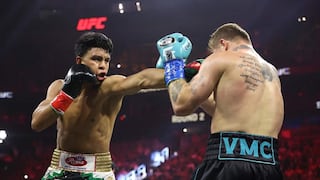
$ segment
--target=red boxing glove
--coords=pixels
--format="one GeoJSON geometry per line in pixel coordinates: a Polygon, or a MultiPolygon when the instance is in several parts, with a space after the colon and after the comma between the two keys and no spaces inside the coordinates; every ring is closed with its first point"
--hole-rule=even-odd
{"type": "Polygon", "coordinates": [[[191,62],[185,65],[184,70],[185,78],[187,82],[191,81],[192,78],[197,74],[204,59],[198,59],[196,60],[191,62]]]}

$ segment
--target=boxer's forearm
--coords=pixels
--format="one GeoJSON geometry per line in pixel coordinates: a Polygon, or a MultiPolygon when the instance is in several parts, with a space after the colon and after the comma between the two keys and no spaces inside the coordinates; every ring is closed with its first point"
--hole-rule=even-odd
{"type": "Polygon", "coordinates": [[[141,89],[158,88],[165,88],[164,74],[164,70],[163,69],[150,68],[143,70],[141,73],[141,89]]]}
{"type": "Polygon", "coordinates": [[[189,84],[184,80],[186,79],[177,79],[179,80],[175,80],[170,83],[168,88],[172,107],[176,115],[186,115],[190,114],[195,111],[195,110],[198,106],[198,104],[194,102],[194,97],[193,99],[191,95],[192,95],[191,90],[189,84]]]}

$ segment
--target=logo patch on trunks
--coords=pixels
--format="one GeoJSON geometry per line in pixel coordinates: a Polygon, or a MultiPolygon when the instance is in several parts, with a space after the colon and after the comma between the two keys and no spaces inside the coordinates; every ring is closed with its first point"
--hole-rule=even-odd
{"type": "Polygon", "coordinates": [[[218,159],[221,160],[240,160],[253,162],[257,163],[270,164],[274,165],[275,163],[273,142],[273,138],[269,137],[259,136],[254,136],[243,133],[244,134],[234,133],[228,133],[220,132],[220,141],[218,159]]]}
{"type": "Polygon", "coordinates": [[[83,172],[81,171],[91,172],[89,171],[94,171],[95,169],[96,160],[94,155],[76,154],[69,153],[65,152],[61,152],[60,157],[59,163],[59,167],[65,170],[83,172]]]}
{"type": "Polygon", "coordinates": [[[70,165],[75,166],[83,166],[87,164],[87,162],[83,156],[76,156],[72,157],[69,157],[65,159],[65,162],[70,165]]]}

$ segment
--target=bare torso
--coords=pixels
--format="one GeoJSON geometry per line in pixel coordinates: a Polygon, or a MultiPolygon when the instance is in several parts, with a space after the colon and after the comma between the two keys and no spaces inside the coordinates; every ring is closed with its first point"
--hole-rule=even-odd
{"type": "Polygon", "coordinates": [[[108,95],[108,83],[109,79],[108,78],[99,86],[94,87],[90,86],[82,90],[81,94],[77,97],[64,114],[57,122],[57,148],[65,151],[77,153],[91,153],[108,152],[112,135],[114,125],[116,117],[121,107],[123,96],[117,95],[108,95]]]}
{"type": "Polygon", "coordinates": [[[214,97],[216,101],[216,108],[212,117],[211,132],[213,133],[223,131],[234,131],[273,137],[277,138],[283,122],[284,107],[279,78],[275,68],[264,60],[252,49],[242,52],[233,52],[227,51],[222,53],[221,55],[227,63],[226,68],[214,90],[214,97]]]}

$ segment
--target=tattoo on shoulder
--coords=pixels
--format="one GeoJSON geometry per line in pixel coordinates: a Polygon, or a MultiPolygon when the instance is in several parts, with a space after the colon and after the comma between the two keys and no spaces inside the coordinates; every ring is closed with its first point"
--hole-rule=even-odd
{"type": "Polygon", "coordinates": [[[272,81],[273,80],[273,76],[270,66],[267,64],[263,64],[262,68],[262,72],[261,70],[263,76],[265,80],[272,81]]]}
{"type": "Polygon", "coordinates": [[[267,80],[268,81],[272,81],[274,78],[274,73],[273,75],[272,70],[270,67],[267,63],[260,63],[255,57],[251,56],[240,56],[241,62],[238,66],[238,67],[242,69],[240,76],[242,77],[247,85],[247,89],[253,91],[255,91],[259,85],[263,83],[267,80]]]}

